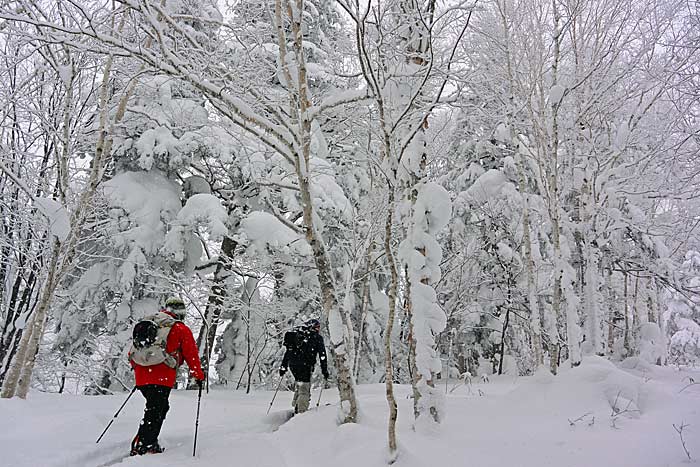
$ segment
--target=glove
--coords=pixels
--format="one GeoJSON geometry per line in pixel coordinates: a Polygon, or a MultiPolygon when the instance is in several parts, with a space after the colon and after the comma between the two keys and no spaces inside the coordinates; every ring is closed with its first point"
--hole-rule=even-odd
{"type": "Polygon", "coordinates": [[[285,367],[281,367],[279,370],[279,374],[280,376],[284,376],[285,372],[286,374],[287,369],[285,367]]]}
{"type": "Polygon", "coordinates": [[[326,372],[323,372],[323,376],[325,380],[328,380],[329,378],[329,374],[326,370],[326,372]]]}
{"type": "Polygon", "coordinates": [[[198,379],[197,381],[196,379],[196,384],[199,389],[202,389],[204,384],[204,380],[202,379],[198,379]]]}

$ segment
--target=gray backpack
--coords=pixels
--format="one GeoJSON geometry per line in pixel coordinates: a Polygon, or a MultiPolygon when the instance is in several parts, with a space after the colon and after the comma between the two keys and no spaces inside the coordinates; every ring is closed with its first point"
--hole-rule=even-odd
{"type": "Polygon", "coordinates": [[[163,363],[172,368],[177,368],[178,362],[176,357],[166,352],[167,339],[173,325],[179,321],[165,313],[160,312],[153,315],[145,317],[135,325],[133,332],[132,346],[129,352],[130,358],[133,362],[141,366],[151,366],[163,363]]]}

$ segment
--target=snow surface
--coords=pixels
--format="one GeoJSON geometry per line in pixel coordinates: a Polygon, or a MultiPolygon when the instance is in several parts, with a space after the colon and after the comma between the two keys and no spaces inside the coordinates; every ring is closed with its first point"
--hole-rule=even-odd
{"type": "MultiPolygon", "coordinates": [[[[542,369],[533,377],[491,376],[489,384],[475,378],[469,385],[454,379],[447,384],[446,419],[438,432],[423,434],[412,431],[412,404],[409,386],[396,386],[399,407],[398,434],[401,452],[396,467],[448,466],[505,467],[684,467],[700,464],[700,384],[685,388],[690,375],[700,382],[700,373],[653,366],[623,370],[598,357],[586,357],[579,368],[565,369],[556,378],[542,369]],[[622,396],[633,399],[639,411],[611,415],[615,397],[623,410],[622,396]],[[688,462],[672,424],[687,423],[683,436],[694,460],[688,462]]],[[[358,386],[362,418],[360,424],[336,426],[337,391],[324,389],[321,407],[295,417],[280,427],[287,418],[292,393],[280,391],[269,416],[265,414],[273,392],[259,391],[246,395],[243,391],[213,390],[202,398],[197,457],[192,457],[196,391],[175,391],[170,400],[171,407],[159,440],[168,449],[164,454],[124,459],[118,466],[146,466],[345,467],[375,467],[386,465],[386,406],[383,384],[358,386]]],[[[0,436],[0,465],[8,467],[100,466],[127,452],[142,413],[143,397],[134,395],[98,446],[94,443],[126,396],[73,396],[32,392],[27,400],[0,400],[0,419],[4,424],[0,436]]],[[[312,393],[312,407],[319,396],[317,387],[312,393]]],[[[445,392],[444,380],[435,388],[445,392]]]]}

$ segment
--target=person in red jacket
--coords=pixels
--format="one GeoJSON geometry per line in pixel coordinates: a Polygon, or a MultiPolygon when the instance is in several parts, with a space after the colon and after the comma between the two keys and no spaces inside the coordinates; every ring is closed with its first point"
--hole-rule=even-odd
{"type": "MultiPolygon", "coordinates": [[[[177,369],[184,361],[188,365],[190,374],[201,388],[204,378],[197,346],[191,330],[183,323],[186,313],[185,304],[180,298],[174,297],[167,300],[164,307],[157,313],[143,320],[156,323],[159,334],[165,342],[165,359],[161,358],[162,363],[154,363],[143,357],[134,346],[128,356],[135,375],[136,386],[146,399],[144,415],[137,434],[132,442],[130,456],[164,452],[158,441],[158,437],[164,420],[169,408],[168,397],[176,381],[177,369]]],[[[156,340],[154,346],[163,354],[156,340]]],[[[149,357],[155,352],[151,351],[149,357]]]]}

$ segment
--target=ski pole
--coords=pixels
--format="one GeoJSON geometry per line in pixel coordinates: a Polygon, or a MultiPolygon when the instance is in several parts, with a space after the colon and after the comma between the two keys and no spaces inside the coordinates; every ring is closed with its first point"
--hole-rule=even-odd
{"type": "Polygon", "coordinates": [[[269,414],[270,410],[273,405],[275,399],[280,387],[283,380],[283,376],[282,375],[278,384],[275,392],[269,406],[266,414],[269,414]]]}
{"type": "Polygon", "coordinates": [[[197,439],[200,409],[203,383],[199,385],[198,396],[197,409],[195,429],[194,437],[193,454],[193,458],[196,454],[196,451],[197,439]]]}
{"type": "Polygon", "coordinates": [[[319,407],[323,390],[325,386],[325,380],[324,383],[321,387],[321,390],[320,390],[317,402],[316,407],[319,407]]]}
{"type": "Polygon", "coordinates": [[[135,386],[131,391],[126,399],[115,414],[112,419],[99,437],[96,442],[96,444],[100,442],[100,441],[112,424],[126,404],[137,388],[135,386]]]}

